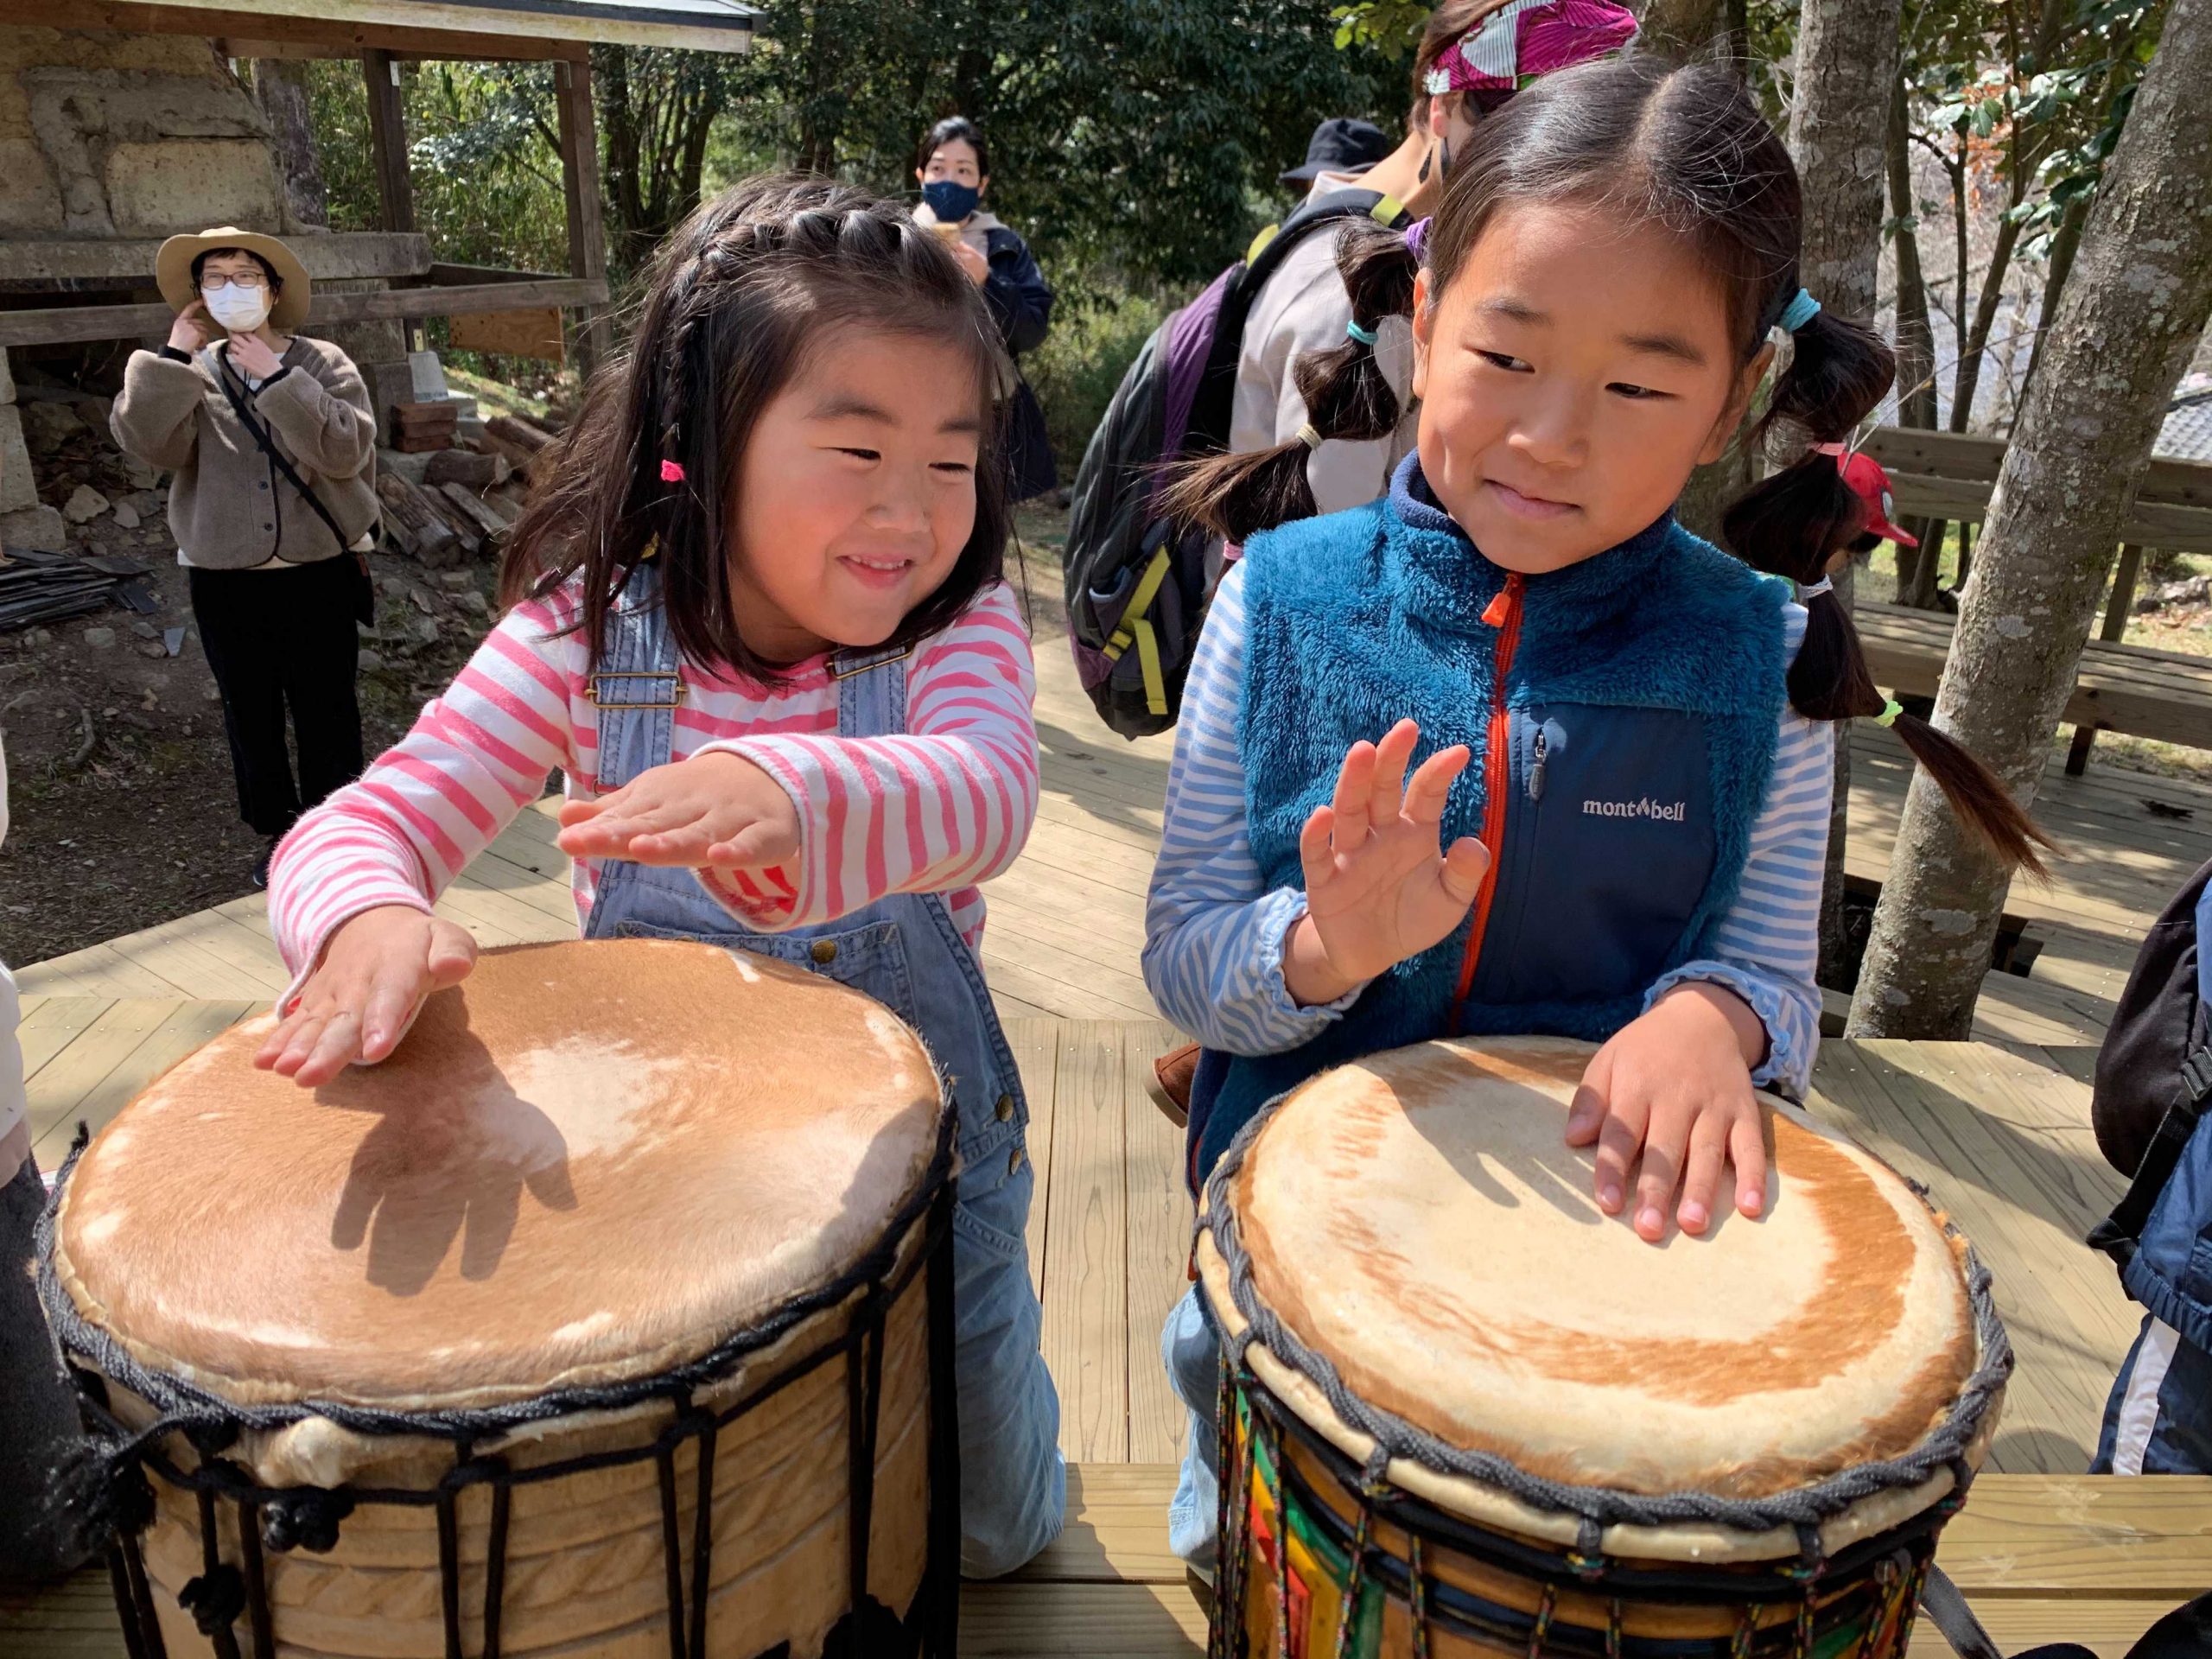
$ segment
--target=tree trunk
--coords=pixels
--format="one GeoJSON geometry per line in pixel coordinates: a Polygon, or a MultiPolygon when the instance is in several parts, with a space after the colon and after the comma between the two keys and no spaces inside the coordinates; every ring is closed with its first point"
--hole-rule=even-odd
{"type": "Polygon", "coordinates": [[[271,124],[273,146],[283,181],[288,215],[296,226],[325,226],[327,223],[327,194],[314,144],[306,64],[299,60],[257,59],[252,63],[253,93],[271,124]]]}
{"type": "MultiPolygon", "coordinates": [[[[2003,296],[2003,285],[2020,231],[2019,220],[2007,218],[1999,225],[1988,267],[1985,272],[1970,327],[1963,340],[1955,374],[1949,426],[1953,432],[1968,431],[1987,342],[2003,296]]],[[[1963,300],[1964,270],[1961,267],[1961,285],[1963,300]]]]}
{"type": "MultiPolygon", "coordinates": [[[[1801,284],[1840,315],[1870,320],[1876,314],[1887,135],[1898,79],[1900,0],[1808,0],[1802,11],[1789,143],[1803,187],[1803,236],[1800,262],[1801,284]]],[[[1850,772],[1849,742],[1838,741],[1821,920],[1822,978],[1832,978],[1843,960],[1842,902],[1850,772]]],[[[1848,566],[1835,580],[1835,599],[1848,609],[1853,600],[1848,566]]]]}
{"type": "MultiPolygon", "coordinates": [[[[2212,0],[2175,0],[2126,129],[2108,164],[2045,346],[2045,364],[2028,391],[1999,476],[1938,697],[1935,722],[1982,758],[2024,803],[2032,803],[2122,531],[2169,397],[2212,312],[2212,124],[2202,119],[2202,89],[2212,84],[2212,0]]],[[[2007,874],[1955,823],[1936,787],[1923,773],[1912,779],[1891,867],[1875,918],[1850,1021],[1853,1036],[1962,1039],[1968,1036],[2006,890],[2007,874]]]]}
{"type": "MultiPolygon", "coordinates": [[[[1900,424],[1930,430],[1938,425],[1933,340],[1928,294],[1916,227],[1916,201],[1910,175],[1908,102],[1904,80],[1901,75],[1893,87],[1885,138],[1885,161],[1891,218],[1894,227],[1897,278],[1896,338],[1900,424]]],[[[1923,518],[1904,526],[1921,541],[1918,551],[1898,545],[1895,595],[1898,603],[1932,605],[1932,597],[1918,601],[1922,565],[1939,556],[1940,546],[1930,548],[1939,525],[1923,518]]]]}

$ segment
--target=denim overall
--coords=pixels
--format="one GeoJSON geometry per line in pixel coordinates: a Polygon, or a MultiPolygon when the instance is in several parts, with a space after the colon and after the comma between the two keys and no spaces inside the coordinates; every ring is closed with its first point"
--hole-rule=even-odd
{"type": "MultiPolygon", "coordinates": [[[[1039,1348],[1042,1313],[1027,1271],[1025,1231],[1034,1179],[1023,1139],[1028,1116],[1020,1079],[974,953],[957,931],[942,894],[894,894],[824,925],[768,934],[747,929],[707,893],[692,870],[603,861],[585,936],[694,939],[768,956],[853,987],[887,1006],[920,1034],[950,1084],[957,1110],[958,1189],[954,1217],[956,1363],[961,1471],[962,1572],[971,1577],[996,1577],[1027,1561],[1062,1529],[1065,1467],[1058,1448],[1058,1401],[1039,1348]]],[[[608,791],[671,760],[674,707],[681,692],[677,652],[658,597],[657,575],[649,565],[636,572],[610,616],[592,696],[599,710],[599,790],[608,791]]],[[[839,654],[830,668],[837,687],[839,736],[869,737],[905,731],[908,653],[839,654]]]]}

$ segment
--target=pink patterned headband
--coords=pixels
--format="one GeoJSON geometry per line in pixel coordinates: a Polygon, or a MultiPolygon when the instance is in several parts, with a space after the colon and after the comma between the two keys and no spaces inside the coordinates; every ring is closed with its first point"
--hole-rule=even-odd
{"type": "Polygon", "coordinates": [[[1433,97],[1453,92],[1513,92],[1535,77],[1604,56],[1624,47],[1638,32],[1636,19],[1630,12],[1605,0],[1510,0],[1437,56],[1425,79],[1426,90],[1433,97]]]}

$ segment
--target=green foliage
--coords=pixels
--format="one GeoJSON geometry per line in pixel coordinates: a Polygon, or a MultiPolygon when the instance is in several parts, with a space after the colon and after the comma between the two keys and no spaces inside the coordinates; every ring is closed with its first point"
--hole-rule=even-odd
{"type": "Polygon", "coordinates": [[[1354,0],[1334,8],[1331,15],[1337,26],[1333,41],[1340,48],[1361,46],[1376,47],[1394,60],[1415,48],[1433,8],[1416,0],[1354,0]]]}
{"type": "Polygon", "coordinates": [[[1056,308],[1052,328],[1041,347],[1023,360],[1023,369],[1046,411],[1048,432],[1065,480],[1069,480],[1128,365],[1170,308],[1159,299],[1094,292],[1063,300],[1056,308]]]}
{"type": "Polygon", "coordinates": [[[1274,176],[1301,157],[1314,122],[1329,115],[1360,115],[1396,131],[1409,100],[1403,70],[1371,46],[1338,52],[1332,24],[1309,0],[926,0],[896,7],[872,0],[766,0],[767,40],[736,69],[740,91],[730,109],[737,147],[893,191],[912,188],[913,145],[933,120],[957,111],[982,124],[993,149],[992,207],[1030,238],[1054,280],[1090,270],[1141,287],[1202,281],[1239,254],[1254,231],[1287,205],[1274,176]]]}

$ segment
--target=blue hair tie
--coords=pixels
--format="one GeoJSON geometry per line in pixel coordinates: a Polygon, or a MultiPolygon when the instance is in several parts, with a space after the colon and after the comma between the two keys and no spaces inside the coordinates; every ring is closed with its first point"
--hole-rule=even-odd
{"type": "Polygon", "coordinates": [[[1823,309],[1821,303],[1802,287],[1784,309],[1779,320],[1779,326],[1785,332],[1794,334],[1823,309]]]}
{"type": "Polygon", "coordinates": [[[1376,343],[1377,336],[1376,330],[1364,328],[1353,319],[1346,323],[1346,333],[1351,339],[1372,348],[1376,343]]]}

